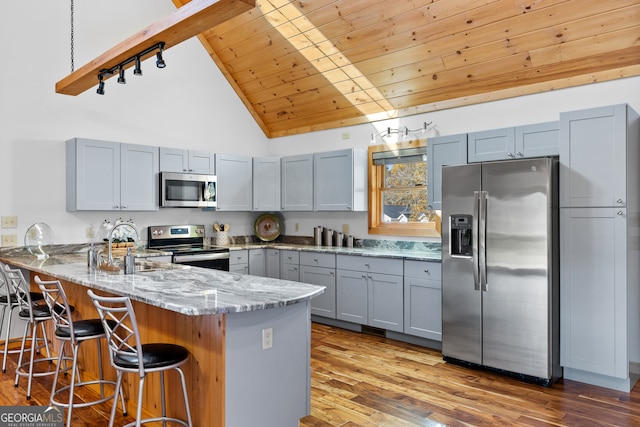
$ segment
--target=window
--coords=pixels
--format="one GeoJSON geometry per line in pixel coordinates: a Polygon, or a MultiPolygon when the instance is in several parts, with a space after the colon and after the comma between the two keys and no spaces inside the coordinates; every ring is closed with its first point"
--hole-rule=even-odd
{"type": "Polygon", "coordinates": [[[408,142],[393,144],[383,144],[369,147],[369,234],[409,236],[439,236],[439,217],[427,206],[427,194],[428,190],[427,175],[426,140],[416,140],[408,142]]]}

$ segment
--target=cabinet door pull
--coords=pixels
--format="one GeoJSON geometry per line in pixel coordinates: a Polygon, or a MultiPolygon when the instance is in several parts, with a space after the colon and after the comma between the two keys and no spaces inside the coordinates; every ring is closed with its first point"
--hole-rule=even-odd
{"type": "Polygon", "coordinates": [[[623,211],[617,211],[617,215],[622,216],[623,215],[623,211]]]}
{"type": "Polygon", "coordinates": [[[509,152],[507,153],[507,157],[512,158],[514,157],[513,153],[509,152]]]}
{"type": "Polygon", "coordinates": [[[516,155],[518,157],[523,157],[523,154],[521,152],[517,152],[516,155]]]}
{"type": "Polygon", "coordinates": [[[424,269],[424,272],[428,274],[429,273],[429,269],[424,269]]]}
{"type": "Polygon", "coordinates": [[[623,200],[620,198],[619,198],[615,201],[619,204],[622,204],[623,200]]]}

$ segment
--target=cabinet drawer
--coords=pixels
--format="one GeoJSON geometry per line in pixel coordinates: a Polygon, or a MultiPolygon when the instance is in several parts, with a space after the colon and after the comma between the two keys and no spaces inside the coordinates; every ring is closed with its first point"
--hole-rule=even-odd
{"type": "Polygon", "coordinates": [[[336,258],[334,254],[321,253],[313,252],[300,252],[300,265],[314,266],[321,267],[335,268],[336,264],[336,258]]]}
{"type": "Polygon", "coordinates": [[[299,251],[287,250],[282,250],[281,253],[281,262],[287,264],[299,264],[300,260],[300,253],[299,251]]]}
{"type": "Polygon", "coordinates": [[[229,263],[230,265],[248,263],[248,250],[233,250],[235,251],[230,251],[230,256],[229,263]]]}
{"type": "Polygon", "coordinates": [[[422,261],[412,260],[404,260],[404,275],[407,277],[412,277],[425,279],[430,280],[434,280],[441,281],[441,263],[435,262],[422,261]]]}
{"type": "Polygon", "coordinates": [[[369,272],[396,275],[403,275],[403,260],[398,258],[371,257],[365,256],[343,255],[337,255],[337,268],[345,270],[369,272]]]}

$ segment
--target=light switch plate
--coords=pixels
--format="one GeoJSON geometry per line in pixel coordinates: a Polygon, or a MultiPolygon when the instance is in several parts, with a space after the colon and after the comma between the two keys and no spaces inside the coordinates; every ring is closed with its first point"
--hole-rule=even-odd
{"type": "Polygon", "coordinates": [[[17,235],[13,234],[9,235],[2,235],[2,247],[9,247],[16,246],[17,244],[17,235]]]}
{"type": "Polygon", "coordinates": [[[8,228],[17,228],[17,216],[2,216],[1,219],[1,225],[3,229],[8,228]]]}

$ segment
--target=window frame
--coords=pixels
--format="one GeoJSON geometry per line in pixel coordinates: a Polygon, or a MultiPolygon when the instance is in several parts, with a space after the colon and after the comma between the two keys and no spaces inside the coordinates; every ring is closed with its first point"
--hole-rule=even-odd
{"type": "MultiPolygon", "coordinates": [[[[377,166],[373,164],[373,153],[398,149],[424,147],[428,144],[426,139],[420,139],[411,141],[392,143],[387,143],[368,146],[368,230],[369,234],[384,235],[420,237],[440,237],[441,225],[439,215],[435,222],[423,223],[386,223],[382,221],[382,214],[383,210],[381,193],[384,186],[384,165],[377,166]]],[[[429,182],[426,182],[427,191],[429,191],[429,182]]]]}

